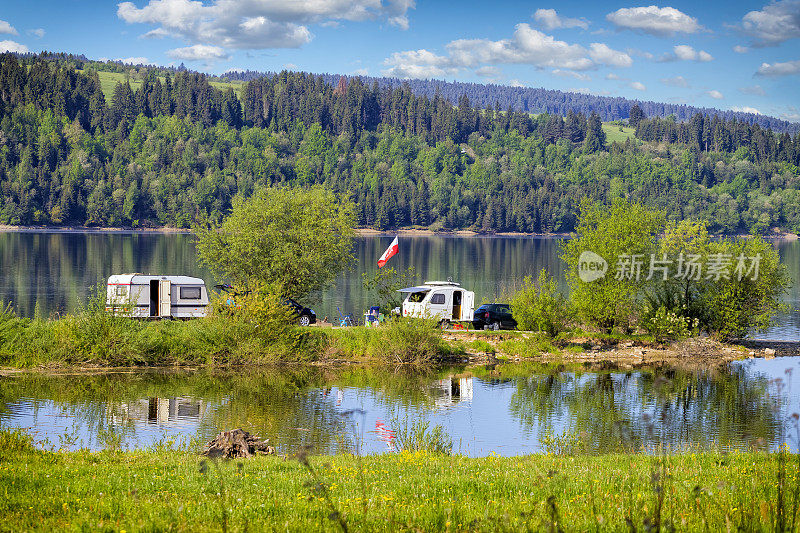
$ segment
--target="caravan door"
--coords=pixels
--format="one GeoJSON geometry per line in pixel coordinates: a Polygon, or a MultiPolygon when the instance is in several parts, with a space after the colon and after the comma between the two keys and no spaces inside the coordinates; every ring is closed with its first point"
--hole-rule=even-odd
{"type": "Polygon", "coordinates": [[[159,316],[163,317],[167,317],[171,316],[171,282],[168,280],[159,280],[159,316]]]}
{"type": "Polygon", "coordinates": [[[461,308],[461,320],[472,320],[474,312],[474,301],[475,293],[470,291],[464,291],[463,296],[461,308]]]}

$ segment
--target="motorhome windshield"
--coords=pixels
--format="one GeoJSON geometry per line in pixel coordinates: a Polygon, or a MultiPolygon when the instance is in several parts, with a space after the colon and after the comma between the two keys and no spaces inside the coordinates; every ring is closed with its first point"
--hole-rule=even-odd
{"type": "Polygon", "coordinates": [[[427,293],[427,291],[421,291],[423,292],[418,292],[410,293],[409,297],[408,298],[408,302],[414,303],[418,303],[423,301],[427,293]]]}

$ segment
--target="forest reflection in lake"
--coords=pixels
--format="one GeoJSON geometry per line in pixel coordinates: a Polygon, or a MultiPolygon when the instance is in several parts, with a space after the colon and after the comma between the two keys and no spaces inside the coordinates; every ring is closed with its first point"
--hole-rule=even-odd
{"type": "MultiPolygon", "coordinates": [[[[193,275],[203,278],[209,285],[222,280],[213,280],[209,271],[197,263],[193,235],[181,233],[0,231],[0,301],[11,302],[23,316],[33,316],[37,305],[42,316],[75,311],[85,302],[91,288],[114,273],[133,272],[193,275]]],[[[542,267],[556,277],[564,290],[564,266],[559,257],[559,239],[536,237],[503,237],[405,236],[400,239],[400,252],[389,264],[401,270],[414,265],[419,281],[452,278],[476,293],[477,301],[494,300],[519,286],[526,275],[536,275],[542,267]]],[[[375,302],[362,286],[362,274],[371,275],[377,270],[376,260],[392,240],[391,236],[358,237],[355,242],[356,259],[352,270],[339,276],[332,288],[308,298],[304,303],[313,307],[320,318],[338,316],[337,309],[359,316],[375,302]]],[[[800,340],[800,283],[795,282],[785,301],[793,311],[780,315],[776,327],[755,336],[777,340],[800,340]]],[[[776,241],[775,244],[792,278],[800,280],[800,241],[776,241]]]]}
{"type": "Polygon", "coordinates": [[[382,428],[397,430],[419,419],[442,425],[453,440],[455,452],[472,456],[511,455],[547,452],[569,443],[590,454],[627,450],[653,450],[663,445],[671,449],[722,449],[773,448],[793,435],[790,414],[800,410],[800,400],[791,370],[799,364],[800,358],[779,358],[771,361],[755,360],[735,364],[725,371],[698,373],[668,369],[621,372],[572,372],[553,367],[500,366],[493,369],[447,369],[426,373],[373,369],[325,369],[265,370],[243,373],[203,371],[114,373],[95,375],[50,376],[29,374],[0,378],[0,424],[6,427],[25,427],[45,446],[99,449],[116,443],[128,448],[143,448],[165,440],[204,442],[221,430],[240,427],[270,439],[280,453],[293,453],[301,444],[312,444],[317,453],[327,454],[354,451],[355,439],[363,435],[363,452],[380,453],[392,449],[382,428]]]}

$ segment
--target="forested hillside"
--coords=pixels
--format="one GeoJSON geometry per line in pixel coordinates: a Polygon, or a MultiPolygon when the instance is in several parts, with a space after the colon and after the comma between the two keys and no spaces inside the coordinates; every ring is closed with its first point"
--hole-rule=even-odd
{"type": "Polygon", "coordinates": [[[190,72],[136,71],[143,78],[134,91],[128,83],[118,84],[107,102],[97,73],[83,62],[0,55],[0,223],[17,225],[188,226],[199,216],[222,217],[236,194],[248,195],[259,185],[305,186],[320,183],[357,203],[361,225],[383,229],[404,226],[491,231],[558,232],[573,230],[577,205],[584,196],[605,200],[622,195],[663,210],[671,217],[702,216],[712,220],[712,229],[719,232],[766,231],[774,227],[800,232],[800,135],[779,134],[746,122],[696,114],[687,122],[647,117],[638,106],[630,110],[637,138],[608,144],[598,114],[536,115],[493,107],[481,109],[462,95],[455,106],[441,95],[419,96],[409,87],[390,88],[353,79],[331,86],[322,77],[287,72],[246,82],[240,94],[214,87],[204,75],[190,72]]]}

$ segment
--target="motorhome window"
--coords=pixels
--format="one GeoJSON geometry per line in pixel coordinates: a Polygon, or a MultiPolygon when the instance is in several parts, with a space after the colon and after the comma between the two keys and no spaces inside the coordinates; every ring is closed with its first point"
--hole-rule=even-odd
{"type": "Polygon", "coordinates": [[[431,304],[444,304],[445,302],[445,295],[442,293],[437,293],[432,296],[432,297],[430,301],[431,304]]]}
{"type": "Polygon", "coordinates": [[[425,297],[427,293],[425,292],[414,292],[416,293],[411,293],[408,299],[409,302],[413,303],[417,303],[422,302],[425,297]]]}
{"type": "Polygon", "coordinates": [[[201,287],[180,287],[180,299],[201,299],[201,287]]]}
{"type": "Polygon", "coordinates": [[[127,296],[127,286],[121,286],[117,285],[116,288],[115,292],[116,296],[127,296]]]}

